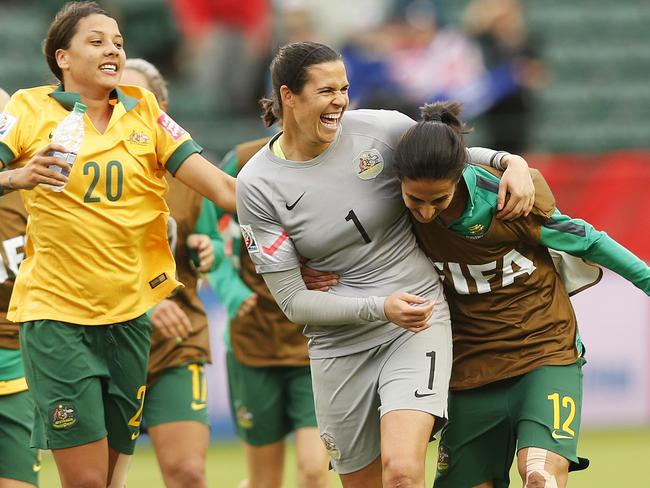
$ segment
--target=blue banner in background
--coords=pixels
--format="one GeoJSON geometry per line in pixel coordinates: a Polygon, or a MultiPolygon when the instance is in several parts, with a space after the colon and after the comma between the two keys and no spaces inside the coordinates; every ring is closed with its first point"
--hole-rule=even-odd
{"type": "Polygon", "coordinates": [[[208,285],[204,283],[199,289],[198,294],[206,309],[210,328],[210,339],[213,363],[206,366],[206,374],[208,386],[208,410],[211,423],[211,438],[216,439],[232,439],[236,437],[234,423],[231,416],[230,410],[226,368],[224,335],[227,319],[226,310],[208,285]]]}

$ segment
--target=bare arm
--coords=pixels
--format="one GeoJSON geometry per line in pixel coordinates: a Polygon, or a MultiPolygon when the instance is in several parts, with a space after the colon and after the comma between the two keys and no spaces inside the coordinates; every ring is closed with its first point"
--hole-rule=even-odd
{"type": "Polygon", "coordinates": [[[176,173],[175,177],[188,186],[207,198],[226,211],[234,213],[236,210],[235,201],[235,179],[216,167],[198,153],[193,153],[185,160],[176,173]]]}

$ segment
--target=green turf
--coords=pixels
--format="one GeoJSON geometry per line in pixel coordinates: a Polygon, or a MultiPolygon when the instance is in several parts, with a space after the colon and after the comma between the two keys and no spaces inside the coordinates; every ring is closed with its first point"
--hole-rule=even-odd
{"type": "MultiPolygon", "coordinates": [[[[592,466],[586,471],[572,474],[569,479],[569,488],[650,488],[650,427],[631,431],[588,431],[581,434],[580,455],[591,458],[592,466]]],[[[245,477],[245,467],[242,452],[237,443],[217,443],[212,444],[207,464],[209,484],[210,488],[236,488],[240,480],[245,477]]],[[[129,488],[155,488],[164,487],[153,452],[147,445],[139,446],[133,461],[129,476],[129,488]]],[[[41,488],[55,488],[59,486],[52,457],[45,452],[41,474],[41,488]]],[[[295,484],[295,475],[293,450],[289,449],[286,463],[286,474],[284,488],[293,488],[295,484]]],[[[428,458],[427,488],[431,486],[435,467],[435,446],[431,445],[428,458]]],[[[521,483],[513,470],[511,487],[520,487],[521,483]]],[[[332,488],[340,487],[340,483],[333,474],[332,479],[332,488]]]]}

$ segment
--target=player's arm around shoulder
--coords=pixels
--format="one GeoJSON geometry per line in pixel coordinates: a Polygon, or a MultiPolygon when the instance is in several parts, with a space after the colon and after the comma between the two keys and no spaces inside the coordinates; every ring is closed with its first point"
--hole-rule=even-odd
{"type": "Polygon", "coordinates": [[[466,149],[467,155],[467,162],[474,165],[488,164],[493,168],[502,171],[498,187],[497,202],[498,212],[496,216],[499,220],[512,221],[521,216],[526,216],[531,212],[534,202],[535,192],[527,161],[520,156],[501,151],[478,147],[471,147],[466,149]]]}

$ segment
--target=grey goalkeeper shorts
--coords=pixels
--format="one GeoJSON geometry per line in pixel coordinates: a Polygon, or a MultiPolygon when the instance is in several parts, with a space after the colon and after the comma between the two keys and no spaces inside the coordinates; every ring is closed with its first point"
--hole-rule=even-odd
{"type": "MultiPolygon", "coordinates": [[[[452,342],[449,315],[445,313],[438,315],[430,328],[418,333],[406,331],[390,342],[368,350],[346,356],[311,360],[311,366],[316,413],[320,435],[329,453],[332,466],[339,474],[353,473],[369,465],[380,455],[380,419],[385,413],[396,410],[414,410],[427,412],[443,420],[447,418],[447,396],[452,363],[452,342]]],[[[436,429],[441,428],[444,422],[436,422],[436,429]]]]}

